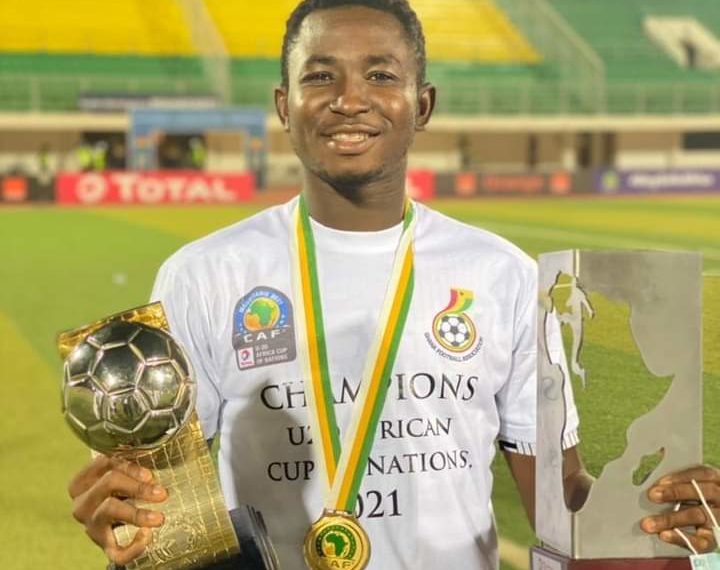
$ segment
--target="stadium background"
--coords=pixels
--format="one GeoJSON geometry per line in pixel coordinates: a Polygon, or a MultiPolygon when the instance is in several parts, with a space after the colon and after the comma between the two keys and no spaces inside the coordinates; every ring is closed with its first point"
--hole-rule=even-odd
{"type": "MultiPolygon", "coordinates": [[[[295,1],[281,0],[260,4],[243,0],[107,0],[26,0],[0,3],[0,441],[0,567],[20,570],[41,567],[100,568],[103,560],[71,518],[64,486],[88,455],[63,424],[59,411],[60,364],[52,342],[58,331],[146,301],[157,265],[183,243],[289,197],[297,190],[299,167],[270,109],[272,89],[279,77],[278,53],[284,22],[295,1]]],[[[456,217],[506,236],[531,254],[569,248],[652,248],[703,251],[705,258],[705,459],[719,463],[720,353],[720,3],[708,0],[410,0],[425,24],[430,62],[429,78],[441,88],[437,117],[413,148],[408,186],[415,196],[456,217]]],[[[584,359],[606,376],[576,394],[583,421],[583,454],[593,474],[622,451],[628,422],[659,401],[668,382],[638,379],[644,374],[622,318],[614,320],[588,340],[584,359]]],[[[524,568],[533,538],[503,463],[497,463],[495,498],[504,568],[524,568]]],[[[621,306],[609,310],[626,318],[621,306]]]]}

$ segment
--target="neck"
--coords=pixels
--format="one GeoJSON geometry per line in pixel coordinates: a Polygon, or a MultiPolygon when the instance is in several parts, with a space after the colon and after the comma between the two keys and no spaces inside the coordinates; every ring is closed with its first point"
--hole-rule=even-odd
{"type": "Polygon", "coordinates": [[[316,178],[309,180],[307,175],[303,185],[303,190],[310,215],[314,220],[327,227],[348,231],[379,231],[399,224],[403,218],[406,197],[404,176],[399,180],[383,180],[367,184],[351,192],[342,192],[328,183],[316,178]]]}

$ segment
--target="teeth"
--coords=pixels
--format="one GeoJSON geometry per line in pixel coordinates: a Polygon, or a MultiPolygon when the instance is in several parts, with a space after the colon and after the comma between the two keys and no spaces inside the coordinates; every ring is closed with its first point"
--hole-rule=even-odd
{"type": "Polygon", "coordinates": [[[365,141],[369,136],[365,133],[338,133],[333,135],[332,134],[332,139],[339,142],[345,142],[360,143],[365,141]]]}

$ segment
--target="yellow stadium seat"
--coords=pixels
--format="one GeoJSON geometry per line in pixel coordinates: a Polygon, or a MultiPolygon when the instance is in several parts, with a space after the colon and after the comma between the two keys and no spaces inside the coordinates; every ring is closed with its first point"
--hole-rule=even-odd
{"type": "MultiPolygon", "coordinates": [[[[411,0],[411,4],[422,20],[427,38],[429,57],[434,61],[465,61],[495,63],[534,63],[540,59],[538,54],[504,14],[491,0],[411,0]]],[[[206,0],[206,4],[223,37],[229,52],[233,57],[248,58],[279,58],[287,17],[297,4],[297,0],[274,0],[266,2],[243,2],[228,0],[206,0]]]]}
{"type": "MultiPolygon", "coordinates": [[[[192,55],[194,51],[189,30],[176,0],[37,0],[19,0],[11,2],[0,2],[0,51],[17,52],[84,53],[132,55],[192,55]]],[[[429,57],[434,61],[463,61],[497,63],[531,63],[539,60],[538,54],[498,7],[490,0],[411,0],[425,27],[429,57]]],[[[287,17],[297,4],[297,0],[274,0],[267,2],[252,2],[236,0],[204,0],[223,38],[230,55],[239,58],[279,58],[287,17]]]]}
{"type": "Polygon", "coordinates": [[[490,0],[410,0],[423,23],[427,42],[428,56],[432,61],[467,61],[485,63],[535,63],[541,58],[520,32],[500,9],[490,0]]]}
{"type": "Polygon", "coordinates": [[[298,0],[276,0],[245,2],[229,0],[206,0],[206,4],[223,38],[229,54],[234,57],[247,58],[279,58],[281,53],[281,46],[287,18],[292,11],[298,4],[298,0]]]}
{"type": "Polygon", "coordinates": [[[18,0],[0,2],[0,51],[15,52],[84,53],[130,55],[188,55],[194,53],[189,31],[176,0],[18,0]]]}

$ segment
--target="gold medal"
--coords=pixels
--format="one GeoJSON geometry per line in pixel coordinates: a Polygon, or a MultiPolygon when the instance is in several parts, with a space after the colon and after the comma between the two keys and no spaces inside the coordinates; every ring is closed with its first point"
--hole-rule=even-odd
{"type": "Polygon", "coordinates": [[[414,285],[413,229],[415,224],[414,210],[408,200],[404,213],[403,231],[396,251],[386,295],[380,311],[375,337],[369,349],[359,391],[354,403],[352,416],[341,445],[335,412],[320,293],[314,237],[306,201],[301,193],[295,213],[296,229],[291,234],[291,250],[293,254],[293,288],[295,307],[297,344],[305,383],[305,391],[312,432],[317,439],[315,450],[327,491],[324,502],[325,512],[311,527],[304,542],[304,559],[309,570],[364,570],[370,560],[370,541],[354,515],[357,498],[389,386],[386,379],[391,375],[410,307],[414,285]]]}
{"type": "Polygon", "coordinates": [[[307,567],[311,570],[361,570],[367,567],[370,557],[370,543],[367,535],[355,516],[346,512],[325,510],[322,516],[310,528],[305,538],[304,547],[304,557],[307,567]]]}

